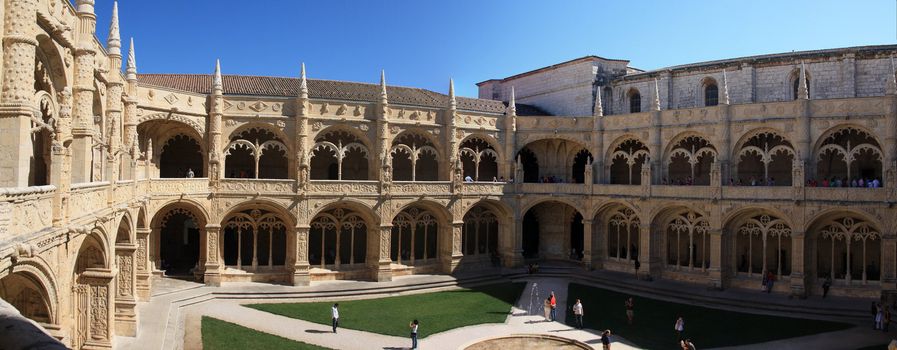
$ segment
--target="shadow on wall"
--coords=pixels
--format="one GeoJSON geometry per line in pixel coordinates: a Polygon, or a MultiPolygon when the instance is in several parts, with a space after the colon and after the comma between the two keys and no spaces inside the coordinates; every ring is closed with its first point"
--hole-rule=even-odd
{"type": "Polygon", "coordinates": [[[51,336],[40,326],[36,323],[24,317],[11,305],[0,298],[0,343],[3,349],[9,350],[30,349],[55,350],[63,350],[68,349],[60,342],[51,336]]]}

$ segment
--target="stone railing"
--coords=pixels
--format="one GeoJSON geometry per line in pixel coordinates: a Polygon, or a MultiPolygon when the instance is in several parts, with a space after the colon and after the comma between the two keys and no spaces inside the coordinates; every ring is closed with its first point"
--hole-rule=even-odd
{"type": "Polygon", "coordinates": [[[171,195],[194,194],[206,193],[209,191],[208,184],[209,180],[206,178],[161,178],[149,180],[149,189],[148,194],[156,196],[159,195],[171,195]]]}
{"type": "Polygon", "coordinates": [[[632,185],[610,184],[597,184],[592,186],[592,194],[596,195],[615,196],[644,196],[648,194],[641,185],[632,185]]]}
{"type": "Polygon", "coordinates": [[[56,190],[55,186],[50,185],[46,186],[36,186],[24,188],[0,188],[0,239],[4,239],[52,226],[53,214],[53,200],[56,190]]]}
{"type": "Polygon", "coordinates": [[[511,192],[513,189],[513,185],[499,182],[475,182],[471,183],[464,183],[462,189],[463,193],[473,195],[495,195],[500,196],[507,192],[511,192]]]}
{"type": "Polygon", "coordinates": [[[805,195],[804,199],[808,201],[838,201],[861,202],[883,202],[888,201],[888,190],[884,188],[836,188],[814,187],[805,187],[804,190],[805,195]]]}
{"type": "Polygon", "coordinates": [[[69,203],[69,216],[72,220],[78,218],[97,210],[108,207],[107,203],[108,199],[107,187],[111,184],[106,181],[98,182],[75,184],[71,185],[71,191],[69,203]]]}
{"type": "Polygon", "coordinates": [[[295,193],[295,180],[287,179],[224,179],[219,182],[219,192],[231,193],[235,192],[240,193],[265,194],[271,195],[284,194],[288,195],[295,193]]]}
{"type": "Polygon", "coordinates": [[[397,181],[392,184],[391,192],[395,195],[409,194],[432,195],[445,195],[451,193],[451,182],[443,181],[418,181],[414,182],[408,181],[397,181]]]}
{"type": "Polygon", "coordinates": [[[722,186],[722,197],[726,199],[757,199],[784,200],[793,199],[795,192],[795,188],[790,186],[722,186]]]}
{"type": "Polygon", "coordinates": [[[718,187],[704,186],[682,186],[660,185],[653,185],[651,188],[651,197],[682,198],[687,198],[700,199],[705,198],[709,199],[718,187]]]}
{"type": "Polygon", "coordinates": [[[114,199],[116,203],[127,202],[134,198],[134,180],[123,180],[116,182],[114,190],[114,199]]]}
{"type": "Polygon", "coordinates": [[[371,180],[345,181],[325,180],[313,180],[309,182],[308,190],[310,193],[321,194],[337,194],[341,195],[348,194],[371,194],[371,195],[379,193],[379,182],[371,180]]]}
{"type": "Polygon", "coordinates": [[[565,183],[523,183],[521,187],[522,193],[547,194],[557,194],[561,193],[572,194],[588,194],[588,189],[585,184],[565,183]]]}

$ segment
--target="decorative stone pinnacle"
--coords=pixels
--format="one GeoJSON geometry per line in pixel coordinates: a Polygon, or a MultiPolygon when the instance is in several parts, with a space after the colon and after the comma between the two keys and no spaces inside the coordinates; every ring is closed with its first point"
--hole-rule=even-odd
{"type": "Polygon", "coordinates": [[[126,77],[129,81],[137,79],[137,66],[136,61],[134,40],[133,37],[130,40],[130,45],[129,50],[126,67],[126,77]]]}
{"type": "Polygon", "coordinates": [[[300,91],[300,96],[304,98],[307,98],[308,94],[308,90],[306,74],[306,68],[304,62],[301,64],[300,91]]]}
{"type": "Polygon", "coordinates": [[[654,95],[653,106],[653,110],[658,111],[662,110],[661,109],[660,101],[659,96],[659,87],[657,79],[655,77],[654,82],[654,95]]]}
{"type": "Polygon", "coordinates": [[[891,95],[897,95],[897,76],[895,76],[895,67],[894,60],[893,56],[889,57],[890,68],[888,72],[888,76],[886,78],[886,94],[891,95]]]}
{"type": "Polygon", "coordinates": [[[510,96],[508,108],[508,114],[512,114],[516,115],[516,103],[515,90],[514,86],[511,86],[510,96]]]}
{"type": "Polygon", "coordinates": [[[805,65],[803,61],[801,61],[801,64],[799,78],[798,94],[797,99],[809,99],[808,87],[806,77],[806,70],[805,65]]]}
{"type": "Polygon", "coordinates": [[[728,87],[726,70],[723,70],[722,75],[723,73],[722,80],[722,92],[720,104],[727,105],[730,104],[728,87]]]}
{"type": "Polygon", "coordinates": [[[451,109],[455,109],[457,105],[454,89],[454,83],[452,78],[450,78],[449,94],[450,102],[450,107],[451,109]]]}
{"type": "Polygon", "coordinates": [[[593,116],[598,117],[602,117],[603,115],[602,96],[601,98],[602,92],[600,87],[596,92],[595,97],[595,104],[593,108],[593,116]]]}
{"type": "Polygon", "coordinates": [[[219,90],[217,91],[223,90],[223,83],[221,73],[220,63],[220,59],[216,59],[216,65],[213,82],[213,90],[219,90]]]}
{"type": "Polygon", "coordinates": [[[117,0],[113,4],[113,8],[109,33],[108,37],[107,42],[108,51],[109,55],[116,55],[121,56],[121,43],[119,21],[117,0]]]}
{"type": "Polygon", "coordinates": [[[382,100],[386,100],[388,96],[387,93],[385,75],[385,70],[381,70],[380,84],[381,90],[381,96],[380,96],[382,100]]]}

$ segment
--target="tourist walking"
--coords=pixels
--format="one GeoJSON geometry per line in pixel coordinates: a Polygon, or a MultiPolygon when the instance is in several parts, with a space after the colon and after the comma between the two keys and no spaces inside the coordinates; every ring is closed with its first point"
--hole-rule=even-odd
{"type": "Polygon", "coordinates": [[[832,284],[831,276],[830,275],[826,277],[822,285],[823,291],[823,298],[827,298],[826,297],[832,284]]]}
{"type": "Polygon", "coordinates": [[[558,306],[558,298],[554,296],[554,291],[551,291],[551,320],[553,321],[557,321],[558,317],[558,310],[557,312],[558,306]]]}
{"type": "Polygon", "coordinates": [[[603,346],[603,350],[610,350],[610,346],[611,342],[610,341],[611,332],[608,328],[608,330],[603,331],[601,341],[603,346]]]}
{"type": "Polygon", "coordinates": [[[544,317],[546,322],[547,322],[551,321],[550,317],[551,307],[551,298],[549,297],[545,299],[543,307],[544,317]]]}
{"type": "Polygon", "coordinates": [[[337,333],[337,328],[339,324],[339,316],[338,303],[334,303],[331,310],[332,316],[332,329],[333,333],[337,333]]]}
{"type": "Polygon", "coordinates": [[[415,318],[409,325],[411,332],[412,347],[411,348],[412,350],[417,349],[417,341],[419,321],[415,318]]]}
{"type": "Polygon", "coordinates": [[[580,299],[577,299],[576,302],[573,307],[573,312],[576,324],[576,326],[579,330],[583,328],[583,306],[580,299]]]}
{"type": "Polygon", "coordinates": [[[633,324],[634,314],[634,299],[630,296],[624,303],[626,310],[626,314],[629,326],[633,324]]]}
{"type": "Polygon", "coordinates": [[[678,340],[682,341],[682,336],[684,332],[684,320],[681,316],[679,317],[678,317],[675,323],[674,328],[677,333],[678,340]]]}
{"type": "Polygon", "coordinates": [[[874,317],[874,329],[877,330],[882,330],[883,314],[882,307],[880,303],[876,304],[876,311],[874,317]]]}

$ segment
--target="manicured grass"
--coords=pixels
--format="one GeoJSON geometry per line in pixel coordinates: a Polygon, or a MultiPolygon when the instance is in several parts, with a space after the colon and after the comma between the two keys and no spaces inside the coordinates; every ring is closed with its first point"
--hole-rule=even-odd
{"type": "Polygon", "coordinates": [[[207,316],[203,316],[201,322],[203,350],[235,350],[250,349],[289,350],[332,350],[332,349],[295,341],[255,330],[207,316]]]}
{"type": "MultiPolygon", "coordinates": [[[[461,290],[363,300],[339,301],[340,319],[340,327],[394,336],[408,337],[410,333],[409,324],[414,318],[419,320],[419,337],[423,338],[433,334],[465,326],[488,323],[503,323],[509,314],[511,308],[525,287],[525,283],[506,283],[461,290]]],[[[244,306],[267,312],[326,325],[328,330],[331,323],[331,302],[308,303],[254,304],[244,306]]]]}
{"type": "MultiPolygon", "coordinates": [[[[685,325],[684,336],[691,339],[697,348],[705,348],[751,344],[775,340],[841,330],[853,327],[852,324],[741,313],[662,301],[634,296],[634,324],[630,326],[627,322],[624,304],[629,295],[588,286],[571,283],[568,290],[568,301],[567,310],[571,310],[576,298],[582,299],[584,310],[584,323],[587,328],[602,330],[607,329],[643,348],[654,349],[678,349],[674,325],[678,316],[684,317],[685,325]]],[[[567,323],[573,325],[572,311],[568,311],[567,323]]]]}

